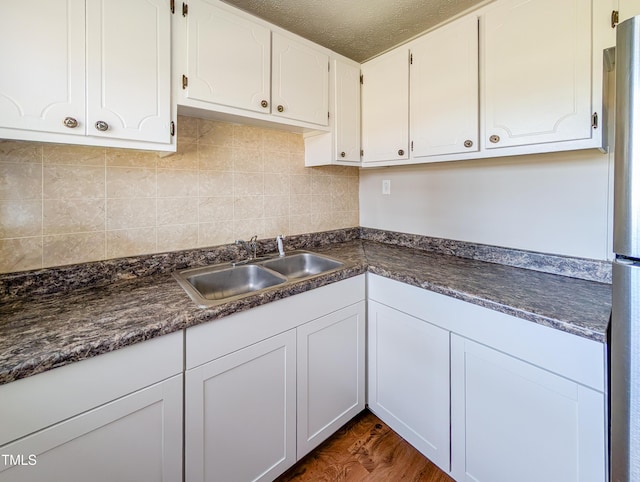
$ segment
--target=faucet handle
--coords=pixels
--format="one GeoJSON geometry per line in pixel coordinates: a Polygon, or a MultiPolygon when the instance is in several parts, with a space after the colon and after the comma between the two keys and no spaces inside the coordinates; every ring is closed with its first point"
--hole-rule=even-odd
{"type": "Polygon", "coordinates": [[[283,241],[285,238],[285,236],[281,234],[276,237],[276,242],[279,255],[281,257],[285,256],[283,241]]]}

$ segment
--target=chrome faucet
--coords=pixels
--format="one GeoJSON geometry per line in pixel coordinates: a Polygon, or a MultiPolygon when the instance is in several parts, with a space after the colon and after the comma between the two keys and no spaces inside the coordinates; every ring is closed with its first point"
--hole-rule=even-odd
{"type": "Polygon", "coordinates": [[[257,235],[253,235],[248,242],[240,239],[235,241],[235,245],[241,245],[246,251],[248,256],[248,260],[256,259],[257,255],[257,235]]]}
{"type": "Polygon", "coordinates": [[[283,241],[286,237],[283,235],[278,235],[276,238],[276,242],[279,255],[281,257],[285,256],[284,248],[283,245],[283,241]]]}

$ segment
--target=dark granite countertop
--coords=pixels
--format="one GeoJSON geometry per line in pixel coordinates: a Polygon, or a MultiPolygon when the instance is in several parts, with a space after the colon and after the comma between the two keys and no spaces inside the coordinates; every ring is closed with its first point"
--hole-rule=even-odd
{"type": "Polygon", "coordinates": [[[275,287],[240,300],[206,309],[198,308],[168,272],[121,281],[101,287],[81,288],[66,292],[34,295],[26,299],[11,299],[0,304],[0,385],[158,336],[176,331],[363,273],[367,271],[600,342],[605,342],[611,303],[611,288],[609,284],[567,277],[427,251],[359,239],[312,249],[351,262],[344,270],[281,288],[275,287]]]}

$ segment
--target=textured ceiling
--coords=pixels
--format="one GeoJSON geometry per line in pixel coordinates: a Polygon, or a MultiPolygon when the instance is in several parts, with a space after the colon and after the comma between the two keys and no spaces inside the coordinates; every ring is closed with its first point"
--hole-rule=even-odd
{"type": "Polygon", "coordinates": [[[328,48],[358,62],[363,62],[472,7],[486,2],[486,0],[224,0],[225,2],[328,48]]]}

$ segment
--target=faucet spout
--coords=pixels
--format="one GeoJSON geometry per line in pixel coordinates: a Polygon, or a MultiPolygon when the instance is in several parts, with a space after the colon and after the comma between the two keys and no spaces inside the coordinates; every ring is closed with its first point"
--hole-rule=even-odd
{"type": "Polygon", "coordinates": [[[248,242],[240,239],[236,240],[235,243],[236,245],[240,245],[244,248],[247,253],[248,259],[249,260],[255,259],[257,256],[257,235],[253,235],[248,242]]]}

